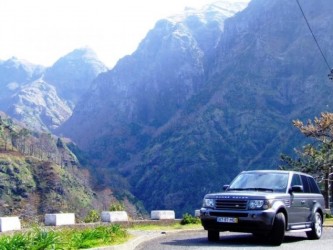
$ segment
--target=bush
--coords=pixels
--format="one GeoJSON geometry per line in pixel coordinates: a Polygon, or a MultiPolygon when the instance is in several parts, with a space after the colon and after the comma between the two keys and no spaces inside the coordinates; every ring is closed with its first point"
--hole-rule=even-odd
{"type": "Polygon", "coordinates": [[[325,218],[330,219],[328,218],[333,218],[333,215],[329,213],[326,213],[325,216],[325,218]]]}
{"type": "Polygon", "coordinates": [[[183,215],[183,218],[180,223],[182,224],[180,225],[195,224],[200,224],[201,222],[199,218],[197,217],[195,217],[187,213],[183,215]]]}
{"type": "Polygon", "coordinates": [[[95,210],[91,210],[91,212],[90,210],[84,219],[84,222],[87,223],[97,222],[100,221],[100,214],[99,212],[95,210]]]}
{"type": "Polygon", "coordinates": [[[125,209],[125,207],[123,203],[117,202],[115,203],[111,203],[110,208],[109,206],[109,211],[124,211],[125,209]]]}

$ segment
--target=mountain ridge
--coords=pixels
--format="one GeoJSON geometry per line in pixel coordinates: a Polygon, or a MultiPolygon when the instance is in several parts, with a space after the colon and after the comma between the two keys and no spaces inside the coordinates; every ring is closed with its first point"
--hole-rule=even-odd
{"type": "Polygon", "coordinates": [[[107,70],[106,66],[98,59],[94,51],[88,48],[81,48],[71,52],[56,61],[54,65],[48,68],[30,63],[27,61],[18,59],[14,57],[0,63],[0,85],[3,89],[0,93],[0,109],[12,117],[22,122],[32,129],[40,131],[53,131],[66,120],[70,117],[79,97],[87,90],[92,81],[98,74],[107,70]]]}
{"type": "MultiPolygon", "coordinates": [[[[314,48],[313,39],[296,4],[287,0],[279,1],[253,0],[244,10],[220,22],[209,22],[210,26],[195,15],[186,17],[181,23],[162,19],[147,35],[133,54],[124,58],[111,70],[96,79],[91,97],[82,105],[78,105],[73,115],[63,127],[82,148],[90,152],[98,171],[109,169],[119,173],[130,183],[133,194],[144,202],[146,209],[177,209],[178,213],[188,212],[200,206],[201,199],[205,192],[218,190],[242,169],[277,168],[280,154],[289,152],[303,139],[292,128],[291,121],[298,118],[314,116],[333,104],[326,92],[333,90],[328,82],[326,70],[321,57],[314,48]],[[93,117],[93,126],[83,117],[93,117]]],[[[312,13],[314,29],[320,31],[318,35],[323,35],[333,24],[330,20],[324,28],[319,20],[325,19],[331,9],[328,0],[321,0],[320,4],[307,3],[304,8],[312,13]]],[[[328,54],[333,55],[329,39],[322,44],[328,54]]]]}

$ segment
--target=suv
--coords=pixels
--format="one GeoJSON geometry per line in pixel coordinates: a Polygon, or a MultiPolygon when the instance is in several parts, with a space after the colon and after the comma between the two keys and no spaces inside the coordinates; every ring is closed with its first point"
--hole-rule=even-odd
{"type": "Polygon", "coordinates": [[[223,186],[224,192],[204,195],[203,206],[200,210],[200,218],[204,229],[208,231],[208,241],[219,241],[219,232],[223,231],[246,232],[252,233],[256,236],[263,236],[269,239],[270,243],[274,245],[279,245],[283,242],[285,231],[305,231],[309,239],[319,239],[322,234],[322,228],[324,216],[324,199],[318,186],[313,177],[303,173],[291,171],[267,170],[259,170],[255,171],[246,171],[242,172],[233,180],[231,184],[223,186]]]}

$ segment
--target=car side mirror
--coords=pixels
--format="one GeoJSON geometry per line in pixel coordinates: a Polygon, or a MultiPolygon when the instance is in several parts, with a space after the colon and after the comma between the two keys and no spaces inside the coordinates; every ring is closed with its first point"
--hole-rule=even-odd
{"type": "Polygon", "coordinates": [[[228,189],[230,185],[223,185],[223,189],[224,191],[228,189]]]}
{"type": "Polygon", "coordinates": [[[293,185],[289,190],[290,193],[299,193],[303,192],[303,186],[301,185],[293,185]]]}

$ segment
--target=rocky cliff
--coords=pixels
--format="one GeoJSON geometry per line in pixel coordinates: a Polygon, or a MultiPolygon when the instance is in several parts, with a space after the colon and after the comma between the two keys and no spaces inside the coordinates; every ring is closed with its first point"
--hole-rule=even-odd
{"type": "Polygon", "coordinates": [[[29,128],[40,131],[52,131],[60,125],[70,117],[79,97],[88,89],[92,81],[98,74],[107,70],[105,66],[91,49],[85,48],[83,49],[78,49],[59,59],[52,67],[48,68],[32,64],[26,61],[13,58],[0,62],[0,84],[1,88],[0,97],[0,109],[12,117],[26,124],[29,128]]]}
{"type": "MultiPolygon", "coordinates": [[[[197,12],[189,11],[183,15],[159,21],[142,42],[135,53],[122,59],[112,70],[100,75],[94,82],[90,90],[78,104],[72,116],[59,131],[74,139],[90,156],[96,166],[96,177],[105,185],[112,185],[112,180],[106,176],[122,175],[123,187],[128,187],[145,205],[147,209],[176,209],[179,214],[200,207],[202,197],[206,192],[217,191],[242,169],[277,168],[280,154],[291,151],[302,139],[292,127],[291,121],[296,118],[304,119],[311,118],[321,111],[330,111],[333,104],[330,95],[333,85],[327,78],[328,70],[308,29],[296,2],[287,0],[253,0],[243,12],[229,11],[219,5],[214,5],[197,12]]],[[[329,0],[322,0],[314,2],[304,2],[303,8],[327,58],[333,58],[332,39],[333,22],[331,17],[332,7],[329,0]]]]}

